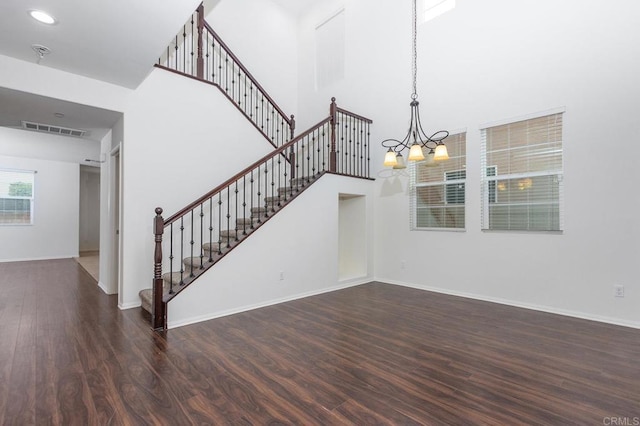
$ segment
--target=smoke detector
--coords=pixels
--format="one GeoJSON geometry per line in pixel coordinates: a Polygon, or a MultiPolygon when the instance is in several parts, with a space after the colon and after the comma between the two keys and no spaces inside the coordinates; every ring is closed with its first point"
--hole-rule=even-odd
{"type": "Polygon", "coordinates": [[[34,51],[38,57],[38,58],[37,62],[40,63],[41,59],[46,55],[50,54],[51,50],[47,47],[43,45],[37,44],[32,44],[31,47],[34,51]]]}

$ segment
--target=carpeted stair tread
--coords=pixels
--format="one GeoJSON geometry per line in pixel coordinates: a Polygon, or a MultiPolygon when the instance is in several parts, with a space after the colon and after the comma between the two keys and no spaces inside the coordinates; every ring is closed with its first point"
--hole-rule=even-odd
{"type": "Polygon", "coordinates": [[[256,223],[257,219],[258,218],[253,217],[249,217],[247,218],[237,218],[236,220],[236,224],[239,229],[241,229],[244,227],[249,228],[251,225],[256,223]]]}
{"type": "Polygon", "coordinates": [[[152,303],[153,293],[152,289],[148,288],[150,289],[144,289],[139,292],[139,296],[141,300],[141,307],[145,310],[150,313],[152,313],[152,303]]]}
{"type": "Polygon", "coordinates": [[[219,242],[209,242],[203,244],[202,247],[205,252],[209,252],[214,251],[212,252],[217,253],[221,250],[219,249],[220,245],[219,242]]]}
{"type": "Polygon", "coordinates": [[[228,239],[235,239],[236,237],[241,235],[241,231],[233,229],[229,229],[227,230],[221,230],[220,233],[220,237],[222,240],[223,245],[228,239]]]}
{"type": "Polygon", "coordinates": [[[185,270],[182,274],[180,271],[169,273],[165,273],[161,276],[164,282],[164,291],[167,292],[169,288],[169,283],[173,282],[173,285],[180,285],[180,282],[188,277],[189,277],[189,272],[185,270]]]}
{"type": "Polygon", "coordinates": [[[204,266],[205,266],[208,261],[208,253],[207,255],[203,255],[203,257],[198,256],[190,257],[183,259],[183,263],[186,271],[190,271],[192,264],[194,270],[199,269],[204,266]]]}
{"type": "Polygon", "coordinates": [[[279,187],[277,191],[278,191],[278,193],[281,197],[285,195],[285,194],[288,196],[297,191],[297,190],[298,189],[287,186],[285,187],[279,187]]]}

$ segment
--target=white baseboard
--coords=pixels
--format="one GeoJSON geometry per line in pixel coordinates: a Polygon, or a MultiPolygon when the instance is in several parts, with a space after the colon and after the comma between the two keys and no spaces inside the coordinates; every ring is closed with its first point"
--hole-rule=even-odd
{"type": "Polygon", "coordinates": [[[567,310],[551,307],[525,303],[504,299],[479,295],[471,293],[453,291],[441,288],[415,284],[400,281],[381,278],[374,279],[379,282],[407,287],[444,294],[505,305],[571,317],[621,326],[637,329],[640,329],[640,322],[630,321],[614,318],[567,310]]]}
{"type": "Polygon", "coordinates": [[[361,276],[359,277],[355,277],[344,279],[339,280],[339,285],[343,285],[354,286],[365,284],[370,282],[373,281],[370,277],[365,276],[361,276]]]}
{"type": "Polygon", "coordinates": [[[141,305],[141,301],[137,301],[139,302],[133,302],[118,304],[118,308],[121,310],[125,310],[140,307],[141,305]]]}
{"type": "MultiPolygon", "coordinates": [[[[341,281],[338,285],[318,290],[301,293],[283,298],[275,299],[251,305],[247,305],[232,309],[184,319],[179,321],[173,321],[169,320],[167,325],[168,329],[171,329],[222,317],[261,308],[308,297],[356,286],[373,280],[370,278],[361,278],[356,281],[348,280],[347,284],[341,281]]],[[[171,315],[170,303],[169,301],[168,313],[169,319],[171,315]]]]}
{"type": "Polygon", "coordinates": [[[98,286],[105,294],[109,295],[112,295],[117,294],[117,291],[110,291],[105,284],[100,281],[98,282],[98,286]]]}

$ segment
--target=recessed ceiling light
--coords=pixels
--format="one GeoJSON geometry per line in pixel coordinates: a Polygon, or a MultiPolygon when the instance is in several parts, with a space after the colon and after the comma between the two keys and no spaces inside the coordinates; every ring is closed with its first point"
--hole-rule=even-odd
{"type": "Polygon", "coordinates": [[[56,23],[57,22],[55,18],[49,14],[43,11],[39,10],[29,10],[28,13],[31,17],[40,22],[45,24],[52,25],[56,23]]]}
{"type": "Polygon", "coordinates": [[[59,112],[55,112],[54,115],[55,117],[60,118],[64,118],[65,116],[64,114],[59,112]]]}

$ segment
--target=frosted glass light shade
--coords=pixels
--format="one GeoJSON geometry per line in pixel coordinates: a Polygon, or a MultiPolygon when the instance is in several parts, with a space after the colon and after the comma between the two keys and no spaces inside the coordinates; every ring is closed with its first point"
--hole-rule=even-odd
{"type": "Polygon", "coordinates": [[[406,164],[403,157],[401,153],[398,153],[396,156],[396,162],[397,164],[393,166],[393,169],[404,169],[406,168],[406,164]]]}
{"type": "Polygon", "coordinates": [[[420,145],[416,143],[415,143],[411,146],[408,158],[409,161],[420,161],[425,159],[424,154],[420,145]]]}
{"type": "Polygon", "coordinates": [[[392,166],[392,167],[397,165],[397,161],[395,152],[390,148],[387,152],[385,156],[384,162],[384,166],[392,166]]]}
{"type": "Polygon", "coordinates": [[[448,152],[446,146],[441,143],[436,146],[435,151],[434,160],[437,161],[445,160],[449,159],[448,152]]]}

